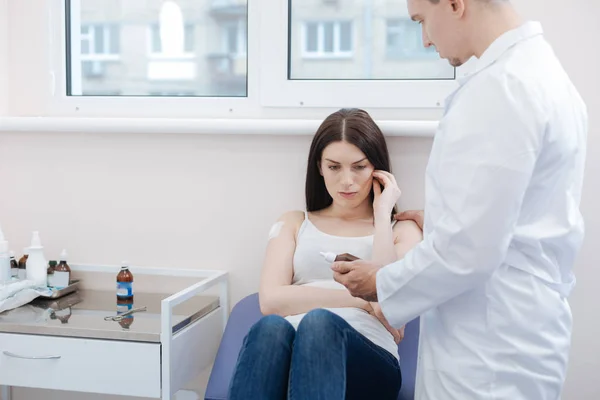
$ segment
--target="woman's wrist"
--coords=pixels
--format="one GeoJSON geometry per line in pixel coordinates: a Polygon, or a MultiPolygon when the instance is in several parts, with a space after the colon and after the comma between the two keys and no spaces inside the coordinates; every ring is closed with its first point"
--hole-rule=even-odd
{"type": "Polygon", "coordinates": [[[374,220],[375,226],[383,224],[385,226],[390,224],[391,220],[391,211],[384,211],[386,212],[379,211],[375,211],[374,214],[374,220]]]}

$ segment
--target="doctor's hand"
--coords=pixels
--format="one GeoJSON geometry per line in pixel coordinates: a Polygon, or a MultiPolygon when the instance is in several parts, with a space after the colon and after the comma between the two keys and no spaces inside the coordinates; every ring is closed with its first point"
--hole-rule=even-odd
{"type": "Polygon", "coordinates": [[[369,313],[377,318],[384,326],[390,333],[393,337],[396,344],[398,344],[404,337],[404,326],[399,329],[394,328],[389,324],[382,311],[379,303],[375,302],[370,302],[371,308],[369,313]]]}
{"type": "Polygon", "coordinates": [[[361,298],[367,301],[373,302],[377,301],[376,274],[381,266],[370,261],[364,260],[358,260],[350,262],[336,262],[332,264],[331,268],[334,272],[334,280],[347,288],[352,296],[361,298]]]}
{"type": "Polygon", "coordinates": [[[409,210],[397,214],[393,217],[398,221],[407,220],[412,220],[418,225],[421,230],[423,230],[424,220],[424,211],[422,210],[409,210]]]}
{"type": "Polygon", "coordinates": [[[373,188],[374,196],[373,205],[374,215],[376,219],[381,218],[389,223],[390,214],[401,195],[401,191],[399,188],[394,175],[388,172],[380,170],[376,170],[373,174],[373,188]],[[383,186],[383,192],[381,187],[381,186],[383,186]]]}

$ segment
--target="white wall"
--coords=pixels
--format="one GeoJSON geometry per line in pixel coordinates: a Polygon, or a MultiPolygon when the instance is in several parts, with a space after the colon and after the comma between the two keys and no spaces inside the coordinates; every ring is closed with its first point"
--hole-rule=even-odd
{"type": "MultiPolygon", "coordinates": [[[[117,263],[124,257],[139,265],[148,265],[221,269],[229,271],[233,302],[256,290],[267,231],[275,218],[287,209],[302,208],[305,160],[310,142],[310,137],[158,135],[132,135],[1,133],[0,138],[0,180],[4,188],[0,197],[0,220],[13,249],[18,251],[26,245],[32,230],[40,229],[48,255],[56,254],[65,246],[74,261],[82,263],[117,263]]],[[[600,28],[594,24],[594,17],[600,14],[600,4],[591,0],[573,0],[567,3],[556,0],[518,0],[518,4],[526,15],[541,20],[550,41],[587,102],[591,116],[587,173],[582,206],[587,225],[587,239],[576,267],[579,283],[572,298],[575,326],[571,365],[564,400],[590,400],[600,398],[600,390],[595,375],[600,366],[600,324],[595,306],[600,300],[595,284],[600,280],[600,255],[592,250],[600,234],[600,209],[593,203],[600,198],[600,188],[594,184],[600,165],[600,57],[593,41],[600,36],[600,28]]],[[[403,191],[402,208],[421,207],[423,202],[423,174],[432,141],[425,139],[390,138],[389,142],[394,161],[393,165],[403,191]]],[[[23,48],[30,43],[14,33],[24,31],[23,24],[11,27],[10,62],[12,88],[19,88],[19,108],[33,107],[39,102],[42,80],[24,73],[44,59],[44,48],[38,53],[23,48]]],[[[16,400],[45,398],[41,391],[17,389],[16,400]]],[[[90,400],[101,397],[52,393],[50,398],[90,400]]],[[[0,38],[0,73],[3,55],[0,38]]]]}
{"type": "Polygon", "coordinates": [[[8,0],[0,0],[0,116],[6,113],[8,108],[8,57],[7,59],[8,51],[8,0]]]}

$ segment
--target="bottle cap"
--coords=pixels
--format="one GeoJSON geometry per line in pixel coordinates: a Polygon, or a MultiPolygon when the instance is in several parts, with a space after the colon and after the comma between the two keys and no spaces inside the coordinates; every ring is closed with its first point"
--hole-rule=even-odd
{"type": "Polygon", "coordinates": [[[335,260],[337,256],[338,255],[332,252],[320,252],[320,254],[324,257],[327,262],[331,263],[335,262],[335,260]]]}
{"type": "Polygon", "coordinates": [[[9,257],[11,258],[15,258],[15,254],[14,251],[11,250],[9,253],[9,257]]]}
{"type": "Polygon", "coordinates": [[[30,248],[42,248],[41,241],[39,234],[39,231],[35,231],[32,233],[32,237],[31,244],[30,248]]]}
{"type": "Polygon", "coordinates": [[[64,261],[66,262],[67,260],[67,254],[66,249],[63,249],[60,256],[60,260],[61,262],[64,261]]]}
{"type": "Polygon", "coordinates": [[[129,265],[130,264],[126,261],[122,261],[121,265],[121,269],[127,269],[129,265]]]}
{"type": "Polygon", "coordinates": [[[29,255],[29,248],[27,247],[26,246],[23,250],[23,255],[29,255]]]}

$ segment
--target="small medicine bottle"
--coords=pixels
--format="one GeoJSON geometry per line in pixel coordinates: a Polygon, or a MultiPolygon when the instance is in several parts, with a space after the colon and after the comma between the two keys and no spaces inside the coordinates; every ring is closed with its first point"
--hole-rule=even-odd
{"type": "Polygon", "coordinates": [[[69,286],[71,275],[71,270],[67,262],[67,252],[63,249],[60,257],[60,261],[58,265],[54,269],[53,286],[57,288],[63,288],[69,286]]]}
{"type": "Polygon", "coordinates": [[[10,257],[11,273],[11,277],[18,278],[18,273],[19,269],[18,262],[17,262],[13,251],[10,251],[9,255],[10,257]]]}
{"type": "Polygon", "coordinates": [[[53,260],[49,261],[49,266],[47,270],[47,286],[49,287],[53,287],[55,286],[54,281],[54,275],[55,269],[57,265],[57,261],[53,260]]]}
{"type": "Polygon", "coordinates": [[[26,278],[26,264],[29,254],[29,249],[24,247],[23,252],[23,256],[19,259],[18,264],[18,279],[25,280],[26,278]]]}
{"type": "Polygon", "coordinates": [[[331,263],[335,262],[344,261],[354,261],[359,259],[359,258],[355,256],[348,253],[338,254],[340,255],[330,252],[321,252],[320,254],[324,257],[326,261],[331,263]]]}
{"type": "Polygon", "coordinates": [[[116,278],[117,288],[117,299],[133,299],[133,275],[128,267],[128,263],[124,262],[123,261],[121,269],[116,278]]]}

